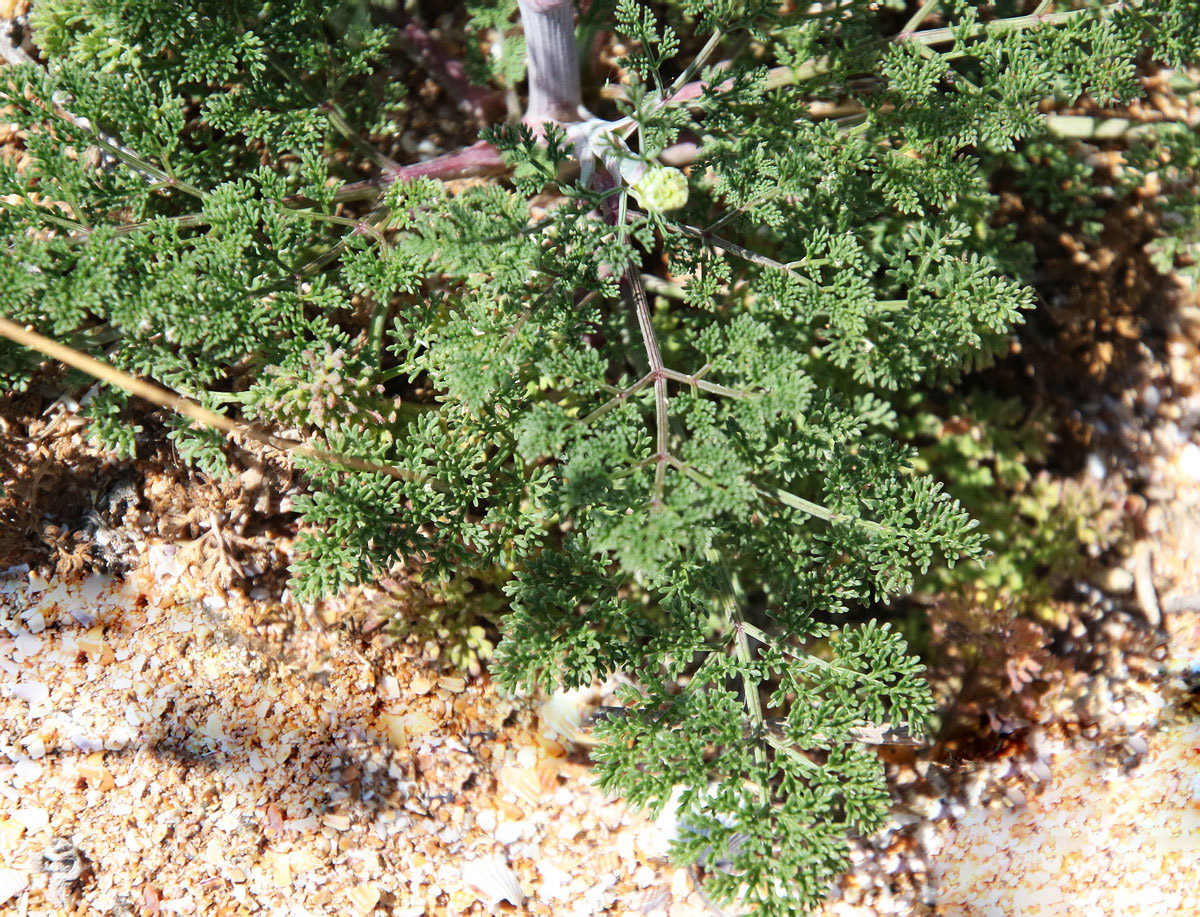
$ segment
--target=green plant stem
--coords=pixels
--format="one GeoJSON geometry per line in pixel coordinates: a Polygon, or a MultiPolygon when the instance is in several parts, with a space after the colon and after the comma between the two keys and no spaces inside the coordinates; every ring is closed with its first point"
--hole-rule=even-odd
{"type": "Polygon", "coordinates": [[[669,435],[667,378],[652,320],[649,304],[645,289],[642,285],[640,271],[632,264],[626,269],[625,276],[633,297],[636,315],[653,381],[655,398],[656,462],[654,487],[651,505],[653,509],[661,505],[666,467],[669,457],[669,435]]]}
{"type": "MultiPolygon", "coordinates": [[[[692,375],[685,374],[665,367],[661,370],[661,375],[669,380],[689,385],[714,394],[737,399],[752,397],[757,393],[739,390],[706,381],[702,377],[709,367],[707,363],[700,371],[692,375]]],[[[651,370],[627,388],[623,389],[608,389],[615,392],[614,397],[576,422],[585,426],[598,419],[628,400],[633,395],[640,391],[656,379],[655,373],[651,370]]]]}
{"type": "MultiPolygon", "coordinates": [[[[734,591],[732,580],[727,564],[713,551],[709,551],[709,560],[717,563],[721,582],[718,600],[734,633],[734,653],[739,662],[742,673],[743,702],[750,722],[752,736],[759,737],[763,734],[764,718],[758,682],[751,674],[754,668],[754,655],[750,648],[746,621],[734,591]]],[[[766,762],[765,751],[759,741],[755,741],[752,752],[756,764],[761,769],[766,762]]],[[[767,803],[768,789],[756,781],[756,789],[762,803],[767,803]]]]}
{"type": "Polygon", "coordinates": [[[381,223],[386,219],[386,215],[376,221],[370,219],[375,213],[369,214],[366,219],[356,219],[310,210],[289,208],[281,212],[285,215],[298,217],[314,222],[320,222],[350,227],[363,234],[368,235],[382,246],[386,245],[386,240],[377,228],[377,223],[381,223]]]}
{"type": "Polygon", "coordinates": [[[643,284],[648,293],[677,300],[686,300],[686,294],[679,284],[670,282],[651,274],[642,273],[643,284]]]}
{"type": "MultiPolygon", "coordinates": [[[[714,248],[730,253],[750,263],[784,272],[803,282],[817,286],[816,282],[793,269],[791,265],[803,263],[799,262],[784,263],[763,255],[699,228],[684,223],[669,223],[670,227],[677,230],[683,234],[698,239],[714,248]]],[[[644,214],[637,214],[644,217],[644,214]]]]}
{"type": "Polygon", "coordinates": [[[367,334],[366,349],[372,356],[375,372],[381,370],[384,356],[383,350],[386,321],[390,311],[390,304],[382,301],[375,301],[372,307],[371,319],[367,334]]]}
{"type": "Polygon", "coordinates": [[[323,100],[309,90],[296,74],[276,60],[275,55],[268,55],[267,59],[273,69],[287,80],[312,104],[322,111],[333,128],[362,155],[384,170],[401,168],[399,164],[365,140],[350,125],[340,107],[334,102],[323,100]]]}
{"type": "MultiPolygon", "coordinates": [[[[829,523],[856,525],[874,533],[893,536],[901,534],[894,528],[875,522],[834,512],[819,504],[793,494],[780,488],[754,484],[754,488],[759,495],[767,499],[801,511],[813,517],[829,523]]],[[[668,462],[693,480],[706,486],[719,486],[715,479],[672,456],[668,456],[668,462]]]]}
{"type": "Polygon", "coordinates": [[[726,387],[715,383],[707,382],[698,375],[689,375],[673,370],[664,368],[661,373],[668,379],[692,386],[711,393],[735,399],[752,397],[754,393],[726,387]]]}
{"type": "MultiPolygon", "coordinates": [[[[1140,0],[1122,1],[1098,8],[1083,8],[1045,14],[1045,2],[1032,14],[980,23],[966,30],[947,27],[906,34],[902,32],[890,39],[879,39],[865,43],[855,50],[863,53],[895,41],[908,41],[926,45],[933,45],[964,39],[977,38],[986,35],[1025,30],[1045,25],[1057,25],[1077,17],[1096,14],[1104,16],[1123,9],[1141,7],[1140,0]]],[[[826,55],[803,61],[800,65],[771,68],[764,78],[764,88],[769,91],[804,82],[832,73],[833,59],[826,55]]],[[[700,96],[703,88],[701,84],[692,83],[681,88],[669,101],[674,103],[694,101],[700,96]]],[[[724,88],[729,84],[720,84],[717,88],[724,88]]]]}
{"type": "Polygon", "coordinates": [[[646,374],[628,388],[620,391],[610,400],[576,422],[582,425],[590,424],[622,404],[652,381],[654,377],[650,374],[646,374]]]}
{"type": "MultiPolygon", "coordinates": [[[[1046,25],[1058,25],[1082,15],[1097,14],[1103,16],[1127,8],[1133,9],[1141,6],[1140,0],[1122,1],[1095,9],[1086,7],[1049,14],[1037,11],[1027,15],[1001,19],[986,23],[979,23],[966,30],[948,27],[919,32],[905,39],[927,45],[980,37],[984,35],[1026,30],[1046,25]]],[[[1038,10],[1047,8],[1044,3],[1038,10]]]]}
{"type": "MultiPolygon", "coordinates": [[[[497,150],[488,143],[481,142],[427,162],[396,167],[375,178],[346,185],[336,192],[334,201],[353,201],[377,197],[393,183],[426,176],[440,180],[451,180],[482,175],[500,174],[508,170],[497,150]]],[[[993,32],[1017,31],[1045,25],[1059,24],[1077,16],[1094,14],[1107,15],[1116,10],[1140,6],[1135,0],[1129,3],[1119,2],[1096,10],[1083,8],[1051,14],[1041,12],[1045,3],[1033,14],[979,24],[966,32],[943,28],[914,33],[903,39],[927,45],[934,45],[962,38],[973,38],[993,32]]],[[[763,80],[767,91],[786,87],[827,75],[831,72],[832,59],[824,55],[798,65],[772,68],[763,80]]],[[[690,104],[700,97],[706,85],[702,82],[693,82],[684,85],[660,104],[690,104]]],[[[860,50],[886,44],[890,39],[882,39],[864,46],[860,50]]],[[[635,129],[636,125],[631,122],[624,125],[629,131],[635,129]]],[[[728,83],[721,83],[716,88],[727,88],[728,83]]],[[[622,122],[613,124],[615,130],[622,122]]]]}
{"type": "Polygon", "coordinates": [[[208,198],[208,193],[186,182],[179,180],[123,147],[110,142],[96,134],[92,134],[92,142],[111,155],[136,171],[156,178],[166,186],[177,188],[185,193],[202,200],[208,198]]]}
{"type": "Polygon", "coordinates": [[[905,36],[916,31],[923,21],[936,10],[941,0],[926,0],[921,6],[913,15],[903,27],[900,32],[900,36],[905,36]]]}
{"type": "Polygon", "coordinates": [[[708,60],[724,38],[725,34],[723,30],[717,29],[708,39],[705,44],[687,66],[673,82],[667,94],[668,100],[672,97],[685,85],[690,82],[692,78],[708,60]]]}
{"type": "MultiPolygon", "coordinates": [[[[113,235],[120,236],[128,235],[142,230],[153,229],[168,225],[180,228],[188,228],[205,225],[210,221],[208,215],[203,213],[192,213],[183,215],[158,217],[152,220],[133,223],[128,223],[113,227],[109,230],[113,235]]],[[[91,237],[93,230],[81,225],[76,234],[69,237],[68,241],[72,244],[79,244],[85,242],[91,237]]]]}
{"type": "Polygon", "coordinates": [[[779,646],[780,650],[794,659],[799,663],[837,671],[854,679],[869,681],[877,685],[886,687],[885,683],[877,677],[869,673],[859,672],[836,664],[812,654],[799,651],[787,645],[774,640],[764,631],[748,623],[743,626],[747,632],[756,639],[770,644],[779,646]]]}
{"type": "Polygon", "coordinates": [[[349,233],[344,236],[327,251],[298,267],[289,269],[291,278],[298,281],[324,267],[336,259],[349,243],[349,239],[358,232],[368,232],[374,237],[380,237],[377,228],[385,223],[390,216],[390,208],[381,205],[373,210],[360,221],[352,221],[357,226],[355,233],[349,233]]]}
{"type": "MultiPolygon", "coordinates": [[[[79,221],[55,212],[48,208],[25,199],[24,204],[34,211],[43,221],[69,230],[78,234],[79,239],[85,238],[92,232],[91,228],[79,221]]],[[[13,203],[6,206],[15,206],[13,203]]]]}
{"type": "Polygon", "coordinates": [[[333,102],[327,102],[321,106],[327,117],[335,129],[363,155],[369,158],[378,166],[383,169],[396,169],[401,168],[400,164],[373,145],[362,139],[359,133],[353,130],[340,107],[333,102]]]}

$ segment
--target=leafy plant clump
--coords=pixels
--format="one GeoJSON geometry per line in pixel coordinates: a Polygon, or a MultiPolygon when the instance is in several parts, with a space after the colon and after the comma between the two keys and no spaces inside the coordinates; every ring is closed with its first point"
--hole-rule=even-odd
{"type": "MultiPolygon", "coordinates": [[[[896,393],[948,383],[995,352],[1034,297],[1008,275],[1007,237],[992,228],[986,162],[1046,132],[1043,99],[1124,102],[1138,91],[1133,60],[1142,53],[1175,67],[1195,54],[1200,18],[1190,0],[1105,3],[842,2],[825,5],[695,1],[590,3],[580,20],[563,0],[521,0],[519,24],[498,5],[475,4],[467,66],[455,62],[415,23],[394,23],[366,3],[302,0],[260,5],[202,0],[38,0],[32,19],[40,60],[0,72],[0,102],[24,132],[24,153],[0,170],[0,313],[221,412],[286,431],[354,462],[302,459],[311,491],[299,505],[309,527],[295,571],[297,595],[312,599],[419,561],[426,581],[505,577],[509,607],[496,653],[497,676],[510,688],[577,687],[618,669],[628,674],[627,715],[603,722],[596,757],[604,786],[656,811],[679,798],[678,857],[707,866],[709,894],[769,914],[796,914],[817,904],[847,863],[847,834],[876,830],[888,813],[882,764],[858,739],[870,724],[921,726],[932,706],[917,662],[886,624],[838,625],[845,611],[910,590],[915,572],[981,555],[984,541],[962,507],[913,466],[913,449],[879,434],[896,393]],[[518,87],[521,33],[529,56],[525,118],[488,124],[477,143],[428,162],[401,167],[385,151],[405,104],[388,62],[402,48],[435,71],[470,118],[501,119],[518,87]],[[588,50],[613,29],[623,57],[579,60],[576,27],[588,50]],[[497,91],[467,83],[470,75],[495,79],[497,91]]],[[[135,446],[121,390],[106,388],[87,404],[98,436],[127,452],[135,446]]],[[[223,437],[171,419],[179,452],[214,473],[225,464],[223,437]]],[[[7,387],[26,385],[38,358],[5,345],[0,368],[7,387]]]]}

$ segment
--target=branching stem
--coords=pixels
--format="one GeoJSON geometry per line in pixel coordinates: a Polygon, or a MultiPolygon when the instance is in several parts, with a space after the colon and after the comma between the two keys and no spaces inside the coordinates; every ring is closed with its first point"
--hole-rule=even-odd
{"type": "MultiPolygon", "coordinates": [[[[754,676],[754,655],[749,645],[748,626],[734,590],[732,579],[727,564],[713,551],[709,551],[709,559],[717,563],[719,569],[721,582],[718,600],[734,634],[734,650],[742,675],[743,703],[749,718],[752,736],[762,736],[764,722],[764,716],[759,689],[759,682],[754,676]]],[[[766,755],[761,743],[757,742],[752,749],[755,762],[760,768],[766,763],[766,755]]],[[[761,801],[765,804],[768,797],[768,788],[756,782],[756,789],[761,801]]]]}
{"type": "MultiPolygon", "coordinates": [[[[834,512],[821,505],[793,494],[780,488],[761,485],[753,485],[757,493],[764,498],[797,509],[825,522],[858,526],[874,533],[885,535],[899,535],[903,533],[891,527],[875,522],[834,512]]],[[[667,462],[690,478],[707,487],[720,486],[719,481],[672,456],[668,456],[667,462]]]]}
{"type": "Polygon", "coordinates": [[[887,687],[886,683],[878,677],[866,672],[860,672],[824,659],[811,653],[799,651],[786,643],[772,640],[770,636],[760,629],[750,624],[745,624],[744,628],[756,639],[779,646],[781,651],[795,659],[798,663],[836,671],[853,679],[870,682],[883,687],[887,687]]]}
{"type": "Polygon", "coordinates": [[[662,373],[665,378],[701,389],[701,390],[735,399],[752,397],[755,393],[730,388],[704,380],[699,373],[695,375],[688,375],[671,369],[663,368],[662,373]]]}
{"type": "Polygon", "coordinates": [[[653,510],[661,505],[667,463],[670,459],[669,448],[669,426],[667,381],[668,377],[653,326],[648,298],[641,281],[640,270],[631,263],[625,270],[625,279],[632,294],[638,326],[641,333],[654,386],[655,401],[656,461],[654,488],[651,504],[653,510]]]}
{"type": "MultiPolygon", "coordinates": [[[[503,174],[507,168],[498,150],[483,140],[473,145],[428,161],[399,167],[370,180],[344,185],[335,196],[334,201],[352,201],[374,197],[394,183],[426,177],[444,181],[503,174]]],[[[539,81],[537,91],[546,93],[534,103],[532,92],[525,119],[539,124],[547,120],[578,120],[578,67],[563,66],[559,53],[565,49],[565,43],[555,38],[555,53],[545,55],[545,66],[553,69],[562,66],[567,82],[561,87],[539,81]],[[555,110],[563,117],[553,117],[545,112],[555,110]]],[[[1015,31],[1064,22],[1074,17],[1098,12],[1102,15],[1140,4],[1119,2],[1096,10],[1084,8],[1048,14],[1044,2],[1034,14],[979,24],[964,37],[976,37],[993,32],[1015,31]]],[[[825,57],[813,59],[795,67],[787,66],[772,68],[765,77],[766,89],[776,89],[813,79],[829,72],[831,61],[825,57]]],[[[667,98],[663,104],[678,104],[697,100],[710,85],[703,80],[684,84],[667,98]]],[[[903,39],[926,45],[940,44],[956,39],[956,33],[948,27],[910,34],[903,39]]],[[[551,3],[560,11],[568,5],[552,0],[539,0],[543,4],[551,3]]],[[[731,88],[733,82],[726,81],[714,87],[718,92],[731,88]]],[[[525,20],[525,5],[533,6],[538,0],[524,0],[522,15],[525,20]]]]}
{"type": "Polygon", "coordinates": [[[631,397],[647,385],[653,380],[653,376],[648,373],[627,388],[618,392],[613,398],[584,417],[580,419],[579,423],[585,425],[593,422],[627,401],[631,397]]]}

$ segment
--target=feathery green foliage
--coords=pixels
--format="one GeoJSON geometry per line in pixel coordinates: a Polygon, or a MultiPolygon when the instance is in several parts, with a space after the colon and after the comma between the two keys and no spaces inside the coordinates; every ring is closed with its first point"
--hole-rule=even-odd
{"type": "MultiPolygon", "coordinates": [[[[882,624],[838,625],[845,611],[909,591],[918,571],[981,556],[983,537],[936,480],[913,470],[914,449],[875,435],[888,394],[948,382],[993,355],[1034,299],[1011,275],[1010,239],[992,227],[988,162],[1045,134],[1042,99],[1124,101],[1138,90],[1133,60],[1144,52],[1173,65],[1194,58],[1200,18],[1190,0],[1025,8],[1020,2],[838,3],[781,16],[772,3],[668,2],[669,23],[636,0],[591,5],[585,34],[594,35],[606,10],[623,37],[623,94],[607,146],[649,165],[679,140],[696,144],[684,207],[641,212],[629,186],[588,180],[604,163],[561,130],[497,125],[486,135],[510,161],[510,178],[454,191],[435,180],[396,181],[365,204],[347,190],[356,162],[395,175],[375,147],[402,98],[388,78],[389,34],[366,3],[298,0],[262,5],[201,0],[36,0],[34,34],[49,63],[0,72],[0,100],[27,131],[27,163],[1,169],[0,312],[221,410],[303,433],[329,450],[392,465],[393,476],[305,460],[303,556],[294,569],[296,594],[312,599],[417,560],[431,580],[504,575],[509,608],[496,654],[498,679],[515,690],[583,685],[618,669],[628,675],[627,715],[603,722],[597,760],[603,785],[657,811],[676,795],[682,824],[676,854],[706,864],[710,894],[769,915],[797,914],[819,902],[846,864],[848,834],[874,831],[887,815],[882,765],[856,738],[861,727],[893,721],[919,731],[932,702],[900,637],[882,624]],[[692,78],[706,85],[686,101],[670,94],[692,78]]],[[[135,441],[119,421],[124,396],[109,391],[89,403],[97,434],[128,453],[135,441]]],[[[178,421],[172,434],[185,456],[216,473],[224,463],[220,439],[178,421]]],[[[25,385],[37,361],[5,344],[0,356],[5,386],[25,385]]],[[[476,57],[474,73],[515,85],[509,35],[500,58],[476,57]]],[[[477,29],[506,31],[511,5],[474,5],[477,29]]]]}

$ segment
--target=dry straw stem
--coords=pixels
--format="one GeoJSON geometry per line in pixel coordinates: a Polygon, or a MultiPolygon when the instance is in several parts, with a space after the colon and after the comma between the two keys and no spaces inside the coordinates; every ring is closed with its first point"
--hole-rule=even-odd
{"type": "Polygon", "coordinates": [[[411,473],[387,464],[341,455],[292,439],[264,432],[216,413],[187,398],[160,386],[147,382],[22,326],[6,318],[0,317],[0,335],[12,341],[88,374],[130,394],[189,418],[204,426],[216,429],[230,436],[239,435],[292,455],[339,465],[357,471],[386,474],[401,480],[415,479],[411,473]]]}

